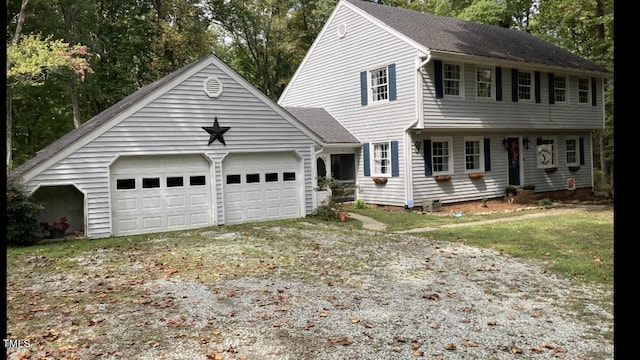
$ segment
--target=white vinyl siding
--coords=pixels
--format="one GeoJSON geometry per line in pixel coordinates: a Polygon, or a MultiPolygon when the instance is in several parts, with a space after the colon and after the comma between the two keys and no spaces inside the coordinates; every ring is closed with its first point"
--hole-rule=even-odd
{"type": "MultiPolygon", "coordinates": [[[[374,143],[389,142],[390,139],[403,139],[407,124],[416,117],[415,92],[416,81],[415,60],[416,52],[414,48],[373,23],[365,20],[357,13],[344,6],[330,18],[323,31],[319,35],[305,60],[278,102],[284,106],[317,106],[322,107],[338,120],[357,138],[363,142],[374,143]],[[361,106],[361,82],[359,73],[386,66],[388,71],[390,63],[395,65],[397,100],[382,102],[373,106],[361,106]],[[347,24],[348,30],[343,38],[337,37],[338,27],[342,24],[347,24]]],[[[405,206],[404,169],[404,141],[398,141],[399,166],[399,176],[389,177],[385,186],[377,186],[369,177],[365,177],[363,170],[364,166],[362,152],[357,155],[357,181],[360,190],[356,197],[365,201],[375,200],[381,204],[405,206]]],[[[369,157],[373,157],[372,150],[369,157]]]]}
{"type": "MultiPolygon", "coordinates": [[[[567,98],[570,106],[548,106],[549,92],[548,76],[541,72],[540,78],[540,91],[541,103],[535,103],[533,96],[531,101],[511,102],[512,86],[511,68],[506,66],[501,67],[501,77],[500,85],[502,97],[502,101],[466,101],[470,100],[479,100],[476,95],[476,72],[477,64],[469,63],[464,64],[465,91],[469,96],[464,100],[453,97],[446,97],[442,99],[437,99],[435,93],[434,72],[434,61],[430,61],[425,67],[422,84],[424,104],[423,122],[425,128],[440,129],[480,129],[495,128],[540,129],[572,129],[576,130],[591,129],[604,129],[603,106],[591,106],[591,88],[587,97],[590,107],[578,103],[578,76],[567,76],[567,86],[570,91],[567,98]]],[[[602,95],[601,81],[597,80],[598,88],[596,92],[596,103],[601,104],[604,99],[602,95]]],[[[591,85],[591,77],[587,81],[589,88],[591,85]]],[[[496,87],[498,89],[497,80],[494,76],[496,87]]]]}

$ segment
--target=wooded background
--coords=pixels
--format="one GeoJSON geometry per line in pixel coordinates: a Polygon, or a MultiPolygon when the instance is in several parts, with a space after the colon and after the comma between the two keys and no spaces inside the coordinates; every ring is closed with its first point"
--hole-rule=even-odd
{"type": "MultiPolygon", "coordinates": [[[[213,52],[274,101],[278,98],[336,5],[336,0],[7,0],[7,170],[22,164],[44,147],[138,89],[213,52]]],[[[613,33],[614,17],[613,0],[381,0],[377,3],[526,31],[601,65],[613,72],[613,33]]],[[[613,185],[613,78],[606,83],[606,129],[593,132],[596,173],[596,188],[607,189],[613,185]]]]}

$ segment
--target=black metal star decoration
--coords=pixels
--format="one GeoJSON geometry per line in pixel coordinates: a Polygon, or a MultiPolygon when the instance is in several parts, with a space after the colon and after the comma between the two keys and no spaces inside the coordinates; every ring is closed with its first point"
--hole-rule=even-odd
{"type": "Polygon", "coordinates": [[[222,144],[226,146],[226,144],[223,137],[223,134],[231,128],[229,127],[220,127],[218,122],[217,116],[214,118],[214,122],[212,127],[201,127],[210,134],[208,145],[211,145],[216,139],[220,141],[222,144]]]}

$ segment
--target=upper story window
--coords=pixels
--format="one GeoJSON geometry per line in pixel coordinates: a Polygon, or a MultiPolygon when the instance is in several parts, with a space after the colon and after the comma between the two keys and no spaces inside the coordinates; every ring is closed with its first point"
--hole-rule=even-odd
{"type": "Polygon", "coordinates": [[[443,73],[444,95],[447,96],[461,96],[461,84],[462,80],[461,73],[461,66],[457,64],[447,63],[443,63],[443,73]]]}
{"type": "Polygon", "coordinates": [[[476,93],[477,98],[492,98],[493,78],[493,70],[488,67],[477,67],[476,72],[476,84],[477,88],[476,93]]]}
{"type": "Polygon", "coordinates": [[[451,138],[433,138],[432,141],[431,151],[433,175],[438,175],[451,174],[453,170],[453,161],[451,148],[452,146],[452,142],[451,138]]]}
{"type": "Polygon", "coordinates": [[[478,137],[471,138],[465,138],[465,171],[470,172],[484,171],[483,167],[484,161],[484,152],[483,148],[484,146],[484,142],[482,138],[478,137]]]}
{"type": "Polygon", "coordinates": [[[529,72],[524,72],[518,71],[517,75],[518,79],[517,78],[518,90],[518,100],[531,100],[532,88],[532,74],[529,72]]]}
{"type": "Polygon", "coordinates": [[[584,104],[588,104],[589,102],[589,79],[583,78],[579,78],[578,81],[578,99],[579,103],[584,104]]]}
{"type": "Polygon", "coordinates": [[[579,146],[579,141],[578,137],[568,137],[565,139],[566,153],[566,160],[567,166],[579,166],[581,161],[580,157],[579,146]]]}
{"type": "Polygon", "coordinates": [[[555,138],[548,137],[550,138],[542,138],[538,139],[537,152],[537,168],[544,168],[557,167],[557,152],[555,144],[555,138]]]}
{"type": "Polygon", "coordinates": [[[567,90],[567,81],[566,77],[562,76],[555,76],[554,79],[554,98],[556,103],[560,102],[561,103],[566,102],[567,90]]]}
{"type": "Polygon", "coordinates": [[[390,175],[391,164],[389,147],[389,143],[373,143],[373,175],[390,175]]]}
{"type": "Polygon", "coordinates": [[[360,74],[361,100],[361,105],[367,105],[371,103],[381,102],[380,103],[396,100],[397,96],[396,91],[396,68],[395,64],[389,64],[389,65],[371,70],[367,71],[361,71],[360,74]]]}
{"type": "Polygon", "coordinates": [[[370,72],[370,84],[371,98],[373,102],[385,100],[388,100],[388,83],[387,68],[385,67],[374,70],[370,72]]]}

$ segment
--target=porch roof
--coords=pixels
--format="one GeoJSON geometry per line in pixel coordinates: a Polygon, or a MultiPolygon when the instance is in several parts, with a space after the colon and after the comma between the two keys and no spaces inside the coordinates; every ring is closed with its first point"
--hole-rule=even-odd
{"type": "Polygon", "coordinates": [[[284,107],[284,109],[319,136],[325,145],[336,145],[343,144],[346,146],[358,146],[362,143],[354,136],[328,112],[324,108],[310,107],[284,107]]]}

